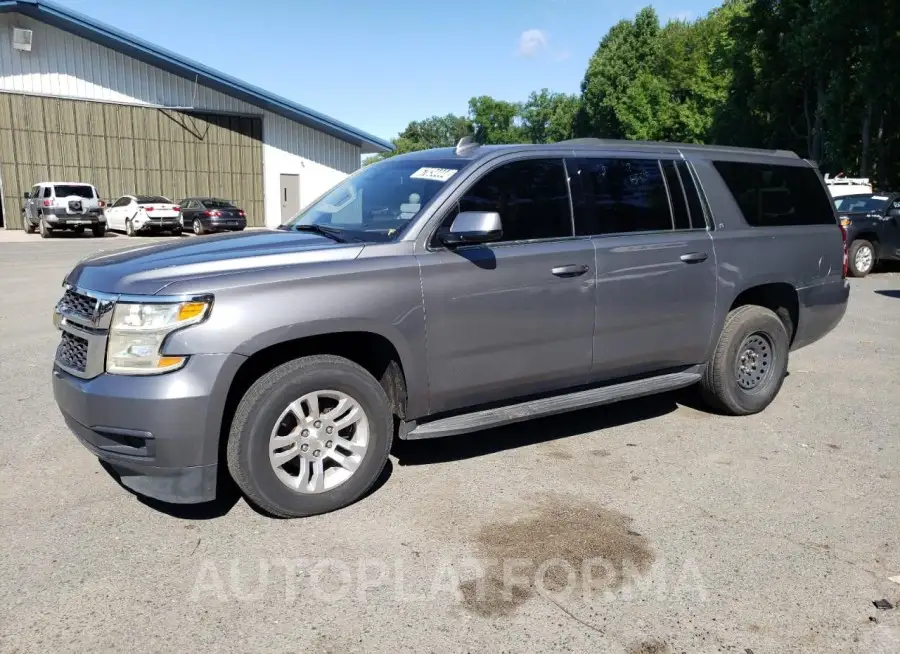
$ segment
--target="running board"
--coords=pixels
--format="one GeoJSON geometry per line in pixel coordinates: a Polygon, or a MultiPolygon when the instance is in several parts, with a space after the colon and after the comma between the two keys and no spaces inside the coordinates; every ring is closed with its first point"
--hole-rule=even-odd
{"type": "Polygon", "coordinates": [[[702,376],[699,372],[679,372],[637,380],[536,400],[440,419],[420,424],[400,437],[409,440],[425,439],[457,435],[585,408],[594,407],[686,387],[698,382],[702,376]]]}

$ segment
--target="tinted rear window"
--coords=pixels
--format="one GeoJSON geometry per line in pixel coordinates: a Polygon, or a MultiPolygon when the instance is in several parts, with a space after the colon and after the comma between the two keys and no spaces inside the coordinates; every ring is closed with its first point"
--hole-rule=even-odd
{"type": "Polygon", "coordinates": [[[815,170],[807,167],[716,161],[714,165],[736,200],[747,223],[752,226],[763,227],[826,224],[835,224],[835,218],[831,202],[815,170]]]}
{"type": "Polygon", "coordinates": [[[171,204],[170,200],[164,197],[160,196],[137,196],[137,200],[138,204],[142,205],[151,204],[171,204]]]}
{"type": "Polygon", "coordinates": [[[577,235],[600,235],[655,231],[668,231],[673,229],[673,220],[659,162],[655,160],[606,158],[567,159],[566,164],[570,180],[577,235]]]}
{"type": "Polygon", "coordinates": [[[64,198],[70,196],[75,196],[87,199],[91,199],[95,197],[93,188],[88,185],[55,185],[54,188],[55,196],[58,198],[64,198]]]}
{"type": "Polygon", "coordinates": [[[231,209],[236,208],[234,204],[224,200],[203,200],[202,203],[206,208],[215,209],[231,209]]]}

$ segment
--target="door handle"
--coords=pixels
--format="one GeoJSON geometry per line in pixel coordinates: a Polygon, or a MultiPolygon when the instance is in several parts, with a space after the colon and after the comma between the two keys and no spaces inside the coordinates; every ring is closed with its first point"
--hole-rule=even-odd
{"type": "Polygon", "coordinates": [[[681,261],[687,263],[697,263],[705,261],[708,257],[707,253],[703,252],[694,252],[681,255],[680,258],[681,261]]]}
{"type": "Polygon", "coordinates": [[[589,269],[588,265],[578,264],[572,264],[552,268],[551,273],[558,277],[576,277],[585,274],[589,269]]]}

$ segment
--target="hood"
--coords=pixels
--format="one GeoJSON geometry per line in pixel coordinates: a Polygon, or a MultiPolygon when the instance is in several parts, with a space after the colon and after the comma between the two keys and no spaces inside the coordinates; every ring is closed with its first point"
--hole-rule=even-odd
{"type": "Polygon", "coordinates": [[[310,263],[355,259],[362,250],[363,245],[338,243],[313,233],[269,230],[199,237],[187,237],[182,240],[110,251],[101,251],[79,262],[66,278],[66,282],[85,289],[109,293],[150,295],[161,293],[167,286],[176,282],[310,263]]]}

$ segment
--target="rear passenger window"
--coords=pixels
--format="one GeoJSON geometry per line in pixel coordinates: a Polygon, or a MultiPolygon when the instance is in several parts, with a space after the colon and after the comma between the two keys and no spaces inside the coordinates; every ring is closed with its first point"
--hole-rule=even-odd
{"type": "Polygon", "coordinates": [[[46,198],[50,198],[51,196],[51,187],[47,186],[49,187],[44,187],[43,192],[43,197],[46,198]]]}
{"type": "Polygon", "coordinates": [[[678,160],[676,165],[685,193],[687,199],[692,227],[696,229],[707,229],[707,223],[703,208],[703,205],[696,182],[687,165],[683,160],[678,160]]]}
{"type": "Polygon", "coordinates": [[[827,224],[835,224],[833,207],[815,169],[805,166],[785,166],[766,164],[719,161],[713,163],[737,202],[748,225],[760,227],[827,224]]]}
{"type": "Polygon", "coordinates": [[[654,160],[599,158],[566,159],[572,194],[576,235],[594,235],[673,230],[673,222],[659,161],[654,160]]]}
{"type": "Polygon", "coordinates": [[[672,209],[675,229],[691,229],[691,224],[682,184],[674,161],[665,161],[662,163],[665,174],[665,177],[672,205],[672,209]]]}
{"type": "MultiPolygon", "coordinates": [[[[516,241],[573,236],[570,206],[564,166],[561,159],[533,159],[512,162],[501,166],[489,172],[466,191],[458,204],[458,211],[488,211],[500,213],[503,231],[502,241],[516,241]]],[[[443,223],[438,233],[448,231],[457,212],[453,212],[443,223]]]]}

